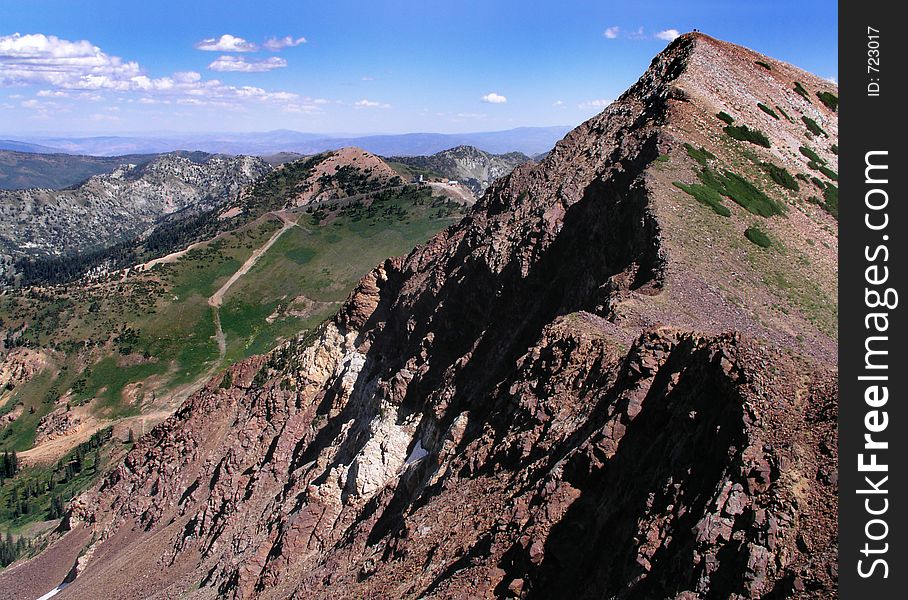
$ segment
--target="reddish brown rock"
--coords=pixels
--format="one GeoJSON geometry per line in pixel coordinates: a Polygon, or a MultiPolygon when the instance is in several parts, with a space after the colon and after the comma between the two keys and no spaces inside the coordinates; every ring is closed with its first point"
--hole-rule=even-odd
{"type": "Polygon", "coordinates": [[[211,384],[140,441],[114,472],[74,504],[70,522],[94,533],[92,552],[66,597],[385,598],[826,598],[836,595],[836,488],[832,474],[836,459],[835,343],[819,296],[834,290],[835,222],[819,207],[793,195],[783,197],[789,212],[764,223],[795,257],[808,252],[805,236],[818,241],[798,281],[810,281],[817,296],[806,308],[765,283],[782,261],[748,245],[741,232],[755,217],[730,202],[732,217],[720,217],[671,184],[675,180],[693,181],[698,167],[682,144],[708,147],[719,164],[738,165],[742,150],[723,135],[716,113],[724,109],[768,132],[773,149],[746,148],[758,158],[794,166],[805,134],[795,122],[770,122],[753,98],[814,115],[835,142],[835,115],[807,103],[791,89],[795,78],[812,93],[828,84],[789,66],[695,33],[674,41],[634,86],[604,112],[571,132],[539,165],[521,167],[492,187],[463,221],[401,259],[389,260],[368,275],[316,340],[298,340],[233,367],[232,388],[211,384]],[[769,61],[773,71],[755,69],[754,60],[769,61]]]}

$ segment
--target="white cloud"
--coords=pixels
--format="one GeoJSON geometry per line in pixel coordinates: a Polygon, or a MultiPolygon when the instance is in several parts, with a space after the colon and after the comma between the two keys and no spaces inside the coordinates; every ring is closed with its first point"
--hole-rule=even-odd
{"type": "Polygon", "coordinates": [[[367,75],[365,75],[361,77],[361,81],[374,81],[375,79],[374,77],[367,75]]]}
{"type": "Polygon", "coordinates": [[[617,26],[610,26],[603,32],[603,36],[608,39],[614,39],[618,38],[621,29],[617,26]]]}
{"type": "Polygon", "coordinates": [[[7,86],[47,84],[58,88],[83,89],[115,88],[128,89],[131,78],[141,75],[138,64],[105,54],[99,48],[84,40],[74,42],[40,34],[14,34],[0,37],[0,85],[7,86]]]}
{"type": "Polygon", "coordinates": [[[585,102],[578,105],[578,108],[584,109],[588,109],[592,108],[599,109],[607,107],[613,101],[606,99],[596,99],[585,102]]]}
{"type": "Polygon", "coordinates": [[[655,34],[655,37],[661,40],[670,41],[674,40],[680,36],[680,32],[676,29],[666,29],[655,34]]]}
{"type": "Polygon", "coordinates": [[[366,99],[361,100],[357,101],[353,104],[354,108],[358,109],[369,108],[391,108],[390,104],[373,101],[366,99]]]}
{"type": "MultiPolygon", "coordinates": [[[[0,36],[0,86],[48,86],[37,92],[37,97],[44,98],[97,101],[102,99],[102,93],[138,94],[129,98],[144,104],[163,104],[176,103],[236,108],[240,102],[265,102],[282,105],[300,101],[297,94],[281,91],[268,91],[258,87],[228,85],[216,79],[204,79],[200,73],[193,71],[176,72],[169,76],[154,78],[144,73],[138,63],[108,55],[96,46],[84,40],[74,42],[40,34],[0,36]]],[[[226,65],[240,71],[266,70],[286,65],[282,58],[272,57],[263,61],[243,61],[239,68],[235,62],[226,65]]],[[[47,112],[55,106],[31,104],[21,107],[47,112]]],[[[56,110],[66,108],[61,104],[56,110]]],[[[229,61],[238,57],[226,57],[229,61]]]]}
{"type": "Polygon", "coordinates": [[[481,100],[484,102],[494,104],[503,104],[507,102],[507,98],[504,96],[494,92],[492,92],[482,96],[481,100]]]}
{"type": "Polygon", "coordinates": [[[263,45],[266,49],[275,52],[282,50],[284,48],[297,46],[306,43],[307,41],[305,37],[294,38],[291,36],[287,36],[280,38],[272,37],[265,41],[263,45]]]}
{"type": "Polygon", "coordinates": [[[266,72],[274,69],[286,67],[288,62],[285,59],[277,57],[271,57],[261,60],[247,59],[241,56],[236,56],[224,55],[209,64],[208,68],[213,71],[222,72],[266,72]]]}
{"type": "Polygon", "coordinates": [[[23,100],[19,103],[20,107],[28,110],[32,112],[31,118],[45,120],[53,116],[62,112],[68,112],[67,108],[54,101],[48,101],[33,99],[23,100]]]}
{"type": "Polygon", "coordinates": [[[193,71],[186,71],[182,72],[175,72],[173,75],[173,79],[178,83],[192,83],[199,82],[202,77],[200,73],[193,71]]]}
{"type": "Polygon", "coordinates": [[[237,37],[230,34],[224,34],[217,38],[208,38],[202,40],[194,45],[197,49],[205,51],[228,52],[252,52],[257,50],[257,46],[240,37],[237,37]]]}
{"type": "Polygon", "coordinates": [[[562,108],[565,104],[564,101],[560,100],[556,100],[552,105],[554,107],[562,108]]]}
{"type": "Polygon", "coordinates": [[[825,80],[833,84],[838,85],[838,81],[837,76],[830,76],[825,78],[825,80]]]}

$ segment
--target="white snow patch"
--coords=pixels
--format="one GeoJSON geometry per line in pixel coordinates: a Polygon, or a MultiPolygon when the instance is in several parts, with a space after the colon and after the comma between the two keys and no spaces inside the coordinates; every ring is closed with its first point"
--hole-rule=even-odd
{"type": "Polygon", "coordinates": [[[55,595],[59,592],[66,588],[70,584],[66,583],[62,583],[57,587],[45,594],[36,600],[47,600],[55,595]]]}

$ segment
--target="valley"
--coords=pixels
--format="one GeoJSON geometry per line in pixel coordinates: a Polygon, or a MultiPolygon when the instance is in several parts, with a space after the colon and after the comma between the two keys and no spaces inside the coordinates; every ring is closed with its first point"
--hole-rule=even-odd
{"type": "MultiPolygon", "coordinates": [[[[265,353],[289,338],[312,331],[335,311],[359,279],[385,257],[403,253],[461,217],[466,207],[424,186],[374,184],[367,175],[345,190],[302,201],[289,192],[283,197],[268,196],[269,206],[280,209],[236,214],[229,229],[162,259],[67,283],[6,290],[0,296],[0,326],[6,332],[0,370],[0,447],[18,454],[19,474],[0,483],[0,529],[26,535],[38,524],[53,518],[51,500],[73,496],[96,478],[139,437],[170,415],[185,399],[226,366],[253,355],[265,353]],[[79,446],[104,436],[93,462],[66,478],[60,476],[79,446]]],[[[285,180],[287,190],[295,189],[295,180],[285,180]]],[[[320,184],[331,185],[330,176],[320,184]]]]}

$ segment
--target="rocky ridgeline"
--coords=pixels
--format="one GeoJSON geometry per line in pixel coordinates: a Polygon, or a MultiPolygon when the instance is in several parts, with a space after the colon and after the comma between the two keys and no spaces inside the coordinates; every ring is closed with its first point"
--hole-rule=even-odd
{"type": "Polygon", "coordinates": [[[121,240],[137,236],[150,228],[162,217],[185,209],[204,210],[216,207],[236,197],[241,189],[269,171],[270,167],[260,159],[247,156],[232,157],[213,156],[200,163],[175,154],[168,154],[142,166],[123,165],[109,174],[93,176],[77,187],[62,190],[34,189],[0,191],[0,249],[11,254],[39,256],[57,255],[100,248],[121,240]]]}
{"type": "MultiPolygon", "coordinates": [[[[60,556],[76,556],[89,547],[67,597],[317,598],[730,598],[833,597],[836,592],[836,405],[835,339],[792,300],[772,295],[786,310],[771,312],[762,258],[739,244],[742,230],[759,218],[728,202],[730,216],[716,215],[670,182],[692,178],[699,168],[682,144],[707,145],[718,161],[738,157],[738,144],[723,136],[716,106],[749,106],[755,96],[788,106],[791,76],[815,91],[822,80],[778,63],[771,80],[717,90],[703,74],[723,72],[728,79],[751,81],[759,55],[696,33],[675,40],[616,103],[566,136],[539,165],[525,164],[492,186],[465,219],[403,258],[388,259],[362,280],[338,314],[317,333],[233,366],[147,435],[100,485],[72,502],[69,531],[35,559],[0,577],[0,590],[51,572],[60,556]]],[[[789,213],[760,221],[793,253],[804,234],[835,242],[833,220],[821,207],[783,195],[789,213]]],[[[777,146],[754,155],[758,161],[789,153],[778,142],[801,134],[788,124],[763,128],[777,146]]],[[[801,275],[822,290],[824,272],[835,267],[832,257],[820,252],[801,275]]]]}

